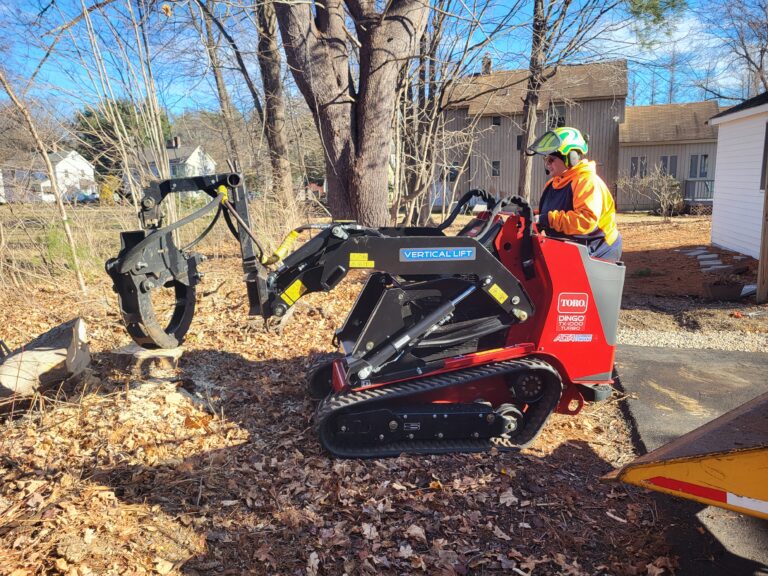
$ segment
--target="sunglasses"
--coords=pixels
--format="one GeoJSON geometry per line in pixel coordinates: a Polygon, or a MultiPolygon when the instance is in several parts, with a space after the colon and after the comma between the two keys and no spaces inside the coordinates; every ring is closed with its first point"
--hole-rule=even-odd
{"type": "Polygon", "coordinates": [[[544,161],[546,165],[547,164],[554,162],[556,158],[554,156],[548,155],[544,157],[544,161]]]}

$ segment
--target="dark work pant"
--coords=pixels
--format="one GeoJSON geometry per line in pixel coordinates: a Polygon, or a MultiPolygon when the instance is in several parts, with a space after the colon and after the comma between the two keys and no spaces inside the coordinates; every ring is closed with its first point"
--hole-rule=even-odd
{"type": "Polygon", "coordinates": [[[599,244],[591,254],[592,257],[612,261],[618,261],[621,257],[623,244],[621,235],[619,234],[612,245],[609,245],[604,241],[599,244]]]}

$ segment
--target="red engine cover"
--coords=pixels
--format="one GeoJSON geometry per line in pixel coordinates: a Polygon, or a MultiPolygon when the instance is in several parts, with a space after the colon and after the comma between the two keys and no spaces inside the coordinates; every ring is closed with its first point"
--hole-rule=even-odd
{"type": "Polygon", "coordinates": [[[560,371],[564,384],[585,383],[610,384],[615,352],[615,338],[618,309],[624,274],[623,265],[590,259],[584,247],[574,243],[538,235],[532,237],[535,276],[526,280],[521,261],[522,227],[518,225],[518,217],[510,215],[496,241],[496,245],[501,261],[522,283],[535,305],[534,317],[509,329],[507,344],[511,346],[521,342],[534,342],[536,355],[544,357],[560,371]],[[601,282],[600,290],[613,296],[604,306],[602,319],[600,313],[593,286],[601,282]],[[586,266],[592,270],[591,282],[586,266]]]}

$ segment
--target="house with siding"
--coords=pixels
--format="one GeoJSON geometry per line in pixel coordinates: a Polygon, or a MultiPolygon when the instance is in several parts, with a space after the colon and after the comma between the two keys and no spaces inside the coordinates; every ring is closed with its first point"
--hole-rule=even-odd
{"type": "MultiPolygon", "coordinates": [[[[711,205],[713,197],[717,151],[717,127],[706,123],[708,119],[719,113],[720,109],[716,101],[690,103],[626,107],[624,122],[619,127],[619,152],[618,157],[619,177],[643,178],[656,168],[674,177],[679,181],[686,203],[697,205],[711,205]]],[[[620,210],[650,209],[655,207],[652,199],[637,196],[619,186],[616,191],[616,202],[620,210]]]]}
{"type": "MultiPolygon", "coordinates": [[[[766,196],[768,188],[768,91],[718,114],[711,118],[709,123],[718,129],[717,156],[711,239],[712,244],[760,259],[761,239],[765,224],[766,196]]],[[[765,253],[760,266],[768,266],[765,253]]]]}
{"type": "MultiPolygon", "coordinates": [[[[166,154],[168,159],[170,178],[179,178],[214,174],[216,169],[216,163],[201,145],[181,143],[179,137],[175,137],[166,142],[166,154]]],[[[151,148],[146,148],[140,152],[141,161],[155,177],[159,177],[161,161],[156,151],[151,148]]]]}
{"type": "MultiPolygon", "coordinates": [[[[462,131],[472,126],[475,140],[469,151],[455,154],[435,185],[436,205],[454,189],[459,196],[471,188],[483,188],[498,196],[517,194],[521,162],[523,107],[528,70],[493,71],[486,60],[482,73],[458,80],[447,99],[445,117],[446,131],[462,131]]],[[[589,157],[597,162],[598,172],[611,188],[615,187],[618,171],[619,126],[624,121],[625,101],[627,93],[627,63],[623,60],[598,63],[561,66],[541,90],[536,136],[553,127],[572,126],[580,129],[587,139],[590,149],[589,157]]],[[[535,160],[530,197],[536,206],[547,179],[542,162],[535,160]]]]}
{"type": "MultiPolygon", "coordinates": [[[[19,154],[3,162],[0,168],[0,196],[9,202],[54,202],[55,198],[44,160],[39,154],[19,154]]],[[[65,200],[72,200],[95,197],[97,193],[95,178],[95,171],[93,165],[76,151],[56,151],[47,152],[54,171],[57,187],[65,200]]]]}

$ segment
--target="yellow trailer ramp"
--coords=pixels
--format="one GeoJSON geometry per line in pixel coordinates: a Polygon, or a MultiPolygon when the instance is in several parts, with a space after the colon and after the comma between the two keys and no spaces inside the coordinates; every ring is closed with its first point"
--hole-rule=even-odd
{"type": "Polygon", "coordinates": [[[768,520],[768,392],[704,425],[604,476],[602,480],[621,481],[665,493],[729,509],[768,520]]]}

